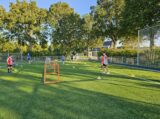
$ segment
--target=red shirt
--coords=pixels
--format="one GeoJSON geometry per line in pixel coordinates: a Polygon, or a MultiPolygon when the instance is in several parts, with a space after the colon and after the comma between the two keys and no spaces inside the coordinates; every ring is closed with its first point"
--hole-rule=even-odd
{"type": "Polygon", "coordinates": [[[101,64],[106,64],[108,58],[105,54],[105,56],[103,55],[102,57],[101,64]]]}
{"type": "Polygon", "coordinates": [[[13,64],[12,60],[13,59],[9,56],[7,60],[7,64],[10,65],[12,65],[13,64]]]}

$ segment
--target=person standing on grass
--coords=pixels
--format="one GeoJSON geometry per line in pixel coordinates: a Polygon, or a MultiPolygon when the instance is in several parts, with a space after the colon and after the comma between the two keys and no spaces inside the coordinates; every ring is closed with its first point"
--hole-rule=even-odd
{"type": "Polygon", "coordinates": [[[71,54],[71,61],[73,61],[73,54],[71,54]]]}
{"type": "Polygon", "coordinates": [[[7,59],[7,61],[8,73],[11,73],[12,71],[12,67],[13,63],[12,56],[10,54],[7,59]]]}
{"type": "Polygon", "coordinates": [[[61,58],[63,65],[65,61],[65,56],[63,54],[61,58]]]}
{"type": "Polygon", "coordinates": [[[109,74],[108,67],[108,58],[106,54],[104,53],[103,53],[101,61],[101,65],[103,72],[104,73],[105,73],[109,74]]]}
{"type": "Polygon", "coordinates": [[[29,63],[30,64],[31,57],[29,52],[27,55],[28,64],[29,63]]]}

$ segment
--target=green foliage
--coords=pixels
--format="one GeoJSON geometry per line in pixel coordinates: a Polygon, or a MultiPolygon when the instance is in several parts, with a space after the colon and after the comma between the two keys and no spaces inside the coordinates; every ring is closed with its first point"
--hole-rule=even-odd
{"type": "Polygon", "coordinates": [[[54,46],[58,46],[56,47],[61,50],[62,53],[68,54],[72,51],[77,51],[82,45],[81,38],[82,34],[81,30],[82,28],[81,23],[81,19],[79,15],[75,13],[73,13],[69,15],[64,17],[61,19],[60,19],[58,24],[59,24],[56,28],[53,34],[53,38],[54,38],[52,42],[54,46]]]}
{"type": "Polygon", "coordinates": [[[5,22],[6,26],[5,29],[9,31],[9,35],[10,34],[13,36],[10,38],[18,39],[19,43],[21,40],[25,43],[29,42],[31,44],[37,42],[38,37],[37,37],[36,33],[41,31],[41,24],[44,23],[47,15],[47,13],[45,9],[38,8],[35,2],[32,1],[28,3],[29,2],[24,1],[20,2],[18,1],[15,3],[10,3],[10,9],[5,18],[5,22]]]}
{"type": "Polygon", "coordinates": [[[48,12],[48,16],[47,20],[48,18],[48,22],[53,28],[57,27],[55,26],[58,25],[59,20],[66,16],[70,15],[70,14],[74,13],[74,9],[70,8],[70,7],[67,3],[63,2],[59,2],[55,4],[53,4],[51,5],[48,12]]]}
{"type": "Polygon", "coordinates": [[[2,43],[0,46],[1,53],[2,52],[9,52],[7,51],[13,52],[17,49],[17,45],[13,42],[4,42],[6,43],[2,43]]]}
{"type": "Polygon", "coordinates": [[[137,50],[129,49],[108,49],[104,50],[100,52],[98,52],[98,56],[101,56],[104,51],[107,55],[108,56],[118,56],[131,57],[136,57],[137,55],[137,50]]]}
{"type": "Polygon", "coordinates": [[[99,39],[97,38],[96,37],[93,31],[93,26],[94,22],[93,18],[90,14],[86,14],[82,19],[83,23],[82,24],[82,29],[83,35],[82,33],[83,46],[81,47],[84,47],[86,49],[90,47],[98,46],[99,44],[98,43],[99,39]]]}
{"type": "MultiPolygon", "coordinates": [[[[9,11],[5,11],[5,9],[0,5],[0,34],[3,38],[11,43],[12,40],[19,44],[18,48],[11,48],[11,52],[12,51],[20,49],[24,52],[28,50],[35,52],[42,52],[48,49],[48,40],[50,44],[51,42],[53,52],[56,52],[68,54],[73,51],[74,52],[82,52],[89,48],[95,47],[100,45],[106,37],[112,39],[114,48],[116,41],[120,39],[123,43],[126,48],[130,47],[134,48],[136,39],[137,34],[137,30],[146,26],[150,26],[159,23],[160,13],[159,0],[97,0],[97,6],[91,6],[91,13],[86,15],[82,17],[78,14],[74,12],[74,9],[70,7],[67,3],[63,2],[58,2],[50,6],[49,10],[43,9],[38,7],[35,1],[32,0],[29,2],[25,0],[17,0],[16,2],[10,3],[10,7],[9,11]],[[135,43],[134,46],[131,44],[135,43]],[[40,44],[37,46],[35,45],[40,44]]],[[[7,51],[6,47],[12,47],[7,45],[9,43],[5,43],[3,51],[7,51]]],[[[4,41],[0,38],[0,44],[4,41]]],[[[121,54],[133,54],[125,52],[121,54]]],[[[151,38],[155,37],[152,34],[151,38]]]]}
{"type": "Polygon", "coordinates": [[[3,25],[4,25],[4,21],[6,13],[4,8],[2,7],[4,6],[0,6],[0,31],[3,25]]]}
{"type": "Polygon", "coordinates": [[[160,5],[159,0],[126,0],[125,3],[125,7],[122,14],[121,26],[123,35],[126,35],[137,36],[137,34],[138,30],[143,28],[147,26],[152,26],[158,23],[159,23],[160,15],[160,5]]]}
{"type": "Polygon", "coordinates": [[[113,42],[114,48],[115,46],[115,44],[119,37],[120,37],[120,32],[119,34],[120,28],[120,23],[121,15],[123,8],[124,4],[124,0],[98,0],[98,5],[96,7],[92,8],[92,12],[91,13],[93,17],[96,22],[94,24],[94,29],[96,34],[95,34],[97,37],[102,36],[111,38],[113,42]]]}

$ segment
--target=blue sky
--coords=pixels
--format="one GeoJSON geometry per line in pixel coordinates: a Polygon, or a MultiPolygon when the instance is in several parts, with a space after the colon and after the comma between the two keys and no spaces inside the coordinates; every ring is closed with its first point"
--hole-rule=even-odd
{"type": "MultiPolygon", "coordinates": [[[[41,8],[46,8],[48,9],[50,5],[59,1],[68,3],[70,6],[71,7],[75,9],[75,11],[81,15],[83,15],[90,12],[90,6],[96,5],[97,0],[35,0],[37,1],[37,5],[41,8]]],[[[14,2],[17,0],[0,0],[0,5],[2,5],[8,12],[9,8],[9,4],[10,2],[14,2]]],[[[31,0],[26,0],[29,1],[31,0]]]]}

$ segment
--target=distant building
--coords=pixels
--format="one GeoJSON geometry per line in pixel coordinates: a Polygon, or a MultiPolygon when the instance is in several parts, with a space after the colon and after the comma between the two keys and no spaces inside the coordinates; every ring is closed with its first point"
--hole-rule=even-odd
{"type": "Polygon", "coordinates": [[[111,48],[112,44],[112,41],[104,41],[103,46],[105,48],[111,48]]]}

